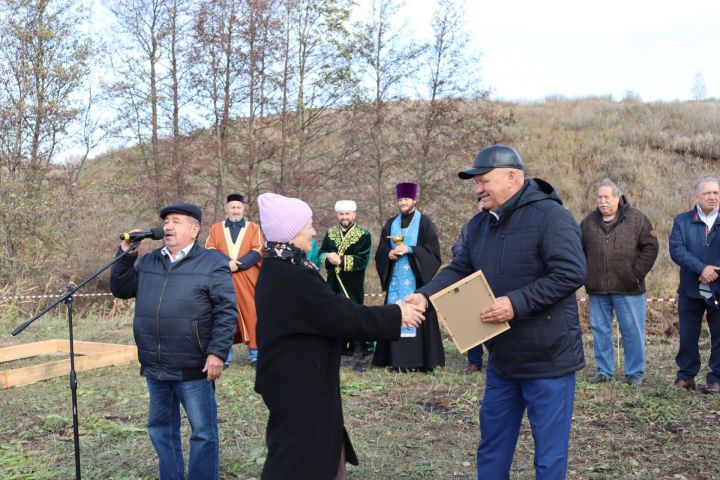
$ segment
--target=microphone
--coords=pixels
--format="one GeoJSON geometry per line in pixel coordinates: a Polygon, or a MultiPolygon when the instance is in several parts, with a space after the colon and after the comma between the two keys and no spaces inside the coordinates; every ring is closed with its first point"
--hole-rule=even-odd
{"type": "Polygon", "coordinates": [[[153,240],[158,240],[163,239],[165,235],[164,231],[162,227],[155,227],[150,230],[131,233],[126,232],[119,235],[119,239],[125,241],[138,242],[144,239],[149,238],[153,240]]]}

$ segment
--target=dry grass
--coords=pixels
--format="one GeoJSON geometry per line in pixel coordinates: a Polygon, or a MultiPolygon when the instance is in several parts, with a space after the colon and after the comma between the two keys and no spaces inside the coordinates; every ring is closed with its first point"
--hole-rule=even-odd
{"type": "MultiPolygon", "coordinates": [[[[572,435],[569,479],[676,479],[697,480],[720,477],[720,468],[712,455],[717,441],[716,425],[720,417],[720,397],[682,392],[669,387],[674,375],[675,338],[651,336],[648,343],[648,370],[645,387],[637,388],[617,382],[591,386],[586,379],[594,371],[590,340],[586,335],[587,368],[579,373],[572,435]]],[[[349,478],[359,480],[473,478],[479,401],[482,397],[484,374],[468,377],[457,374],[466,361],[447,340],[448,365],[432,374],[396,374],[376,369],[360,374],[343,368],[342,381],[346,423],[360,457],[360,467],[350,467],[349,478]]],[[[87,478],[120,479],[156,479],[154,454],[145,431],[147,393],[143,379],[137,375],[137,366],[131,365],[82,372],[79,376],[79,406],[83,476],[87,478]]],[[[0,392],[0,408],[10,420],[0,424],[0,478],[70,478],[74,475],[70,397],[67,378],[57,378],[28,386],[0,392]]],[[[254,372],[244,361],[228,370],[218,386],[221,445],[221,479],[258,479],[264,458],[264,429],[267,416],[263,401],[253,391],[254,372]]],[[[111,318],[82,318],[77,321],[77,339],[130,343],[130,315],[111,318]]],[[[523,480],[534,478],[532,463],[533,442],[527,421],[523,422],[511,478],[523,480]]],[[[65,329],[65,318],[56,316],[28,330],[23,338],[12,339],[13,344],[58,335],[65,329]]],[[[709,342],[706,331],[700,343],[706,363],[709,342]]],[[[0,328],[7,330],[13,327],[0,320],[0,328]]]]}

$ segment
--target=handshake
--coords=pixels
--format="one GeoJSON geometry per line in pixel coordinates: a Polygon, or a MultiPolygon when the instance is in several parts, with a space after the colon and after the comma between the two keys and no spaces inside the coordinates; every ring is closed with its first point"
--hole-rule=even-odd
{"type": "Polygon", "coordinates": [[[414,293],[407,296],[404,300],[396,302],[400,307],[402,314],[402,327],[417,327],[422,324],[425,317],[424,314],[428,307],[428,302],[424,295],[418,293],[414,293]]]}

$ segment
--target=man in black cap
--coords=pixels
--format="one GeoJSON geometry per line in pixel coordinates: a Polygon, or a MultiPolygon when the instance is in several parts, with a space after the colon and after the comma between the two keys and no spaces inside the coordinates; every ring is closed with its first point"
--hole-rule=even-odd
{"type": "Polygon", "coordinates": [[[460,179],[474,179],[475,193],[483,208],[463,228],[455,247],[452,262],[429,283],[407,298],[409,302],[428,306],[426,297],[481,269],[497,299],[481,313],[479,321],[489,323],[510,321],[511,328],[485,343],[489,353],[485,393],[480,410],[480,441],[477,452],[478,479],[507,479],[509,475],[522,418],[526,410],[535,441],[535,469],[537,479],[558,479],[566,477],[569,439],[574,401],[575,373],[585,365],[575,292],[585,281],[586,269],[579,228],[572,216],[563,206],[552,186],[540,179],[525,180],[521,157],[513,148],[503,145],[492,145],[479,150],[472,168],[459,172],[460,179]]]}
{"type": "Polygon", "coordinates": [[[196,244],[202,217],[200,207],[189,203],[176,203],[161,209],[160,216],[164,222],[164,246],[143,256],[137,262],[137,243],[122,241],[120,249],[129,253],[113,266],[110,277],[111,292],[118,298],[136,298],[133,329],[141,367],[140,374],[145,376],[149,393],[148,433],[159,458],[159,477],[164,480],[185,478],[180,432],[180,403],[184,407],[191,429],[189,466],[187,478],[219,479],[219,447],[214,380],[219,378],[231,346],[237,315],[235,296],[226,259],[216,251],[206,249],[196,244]]]}

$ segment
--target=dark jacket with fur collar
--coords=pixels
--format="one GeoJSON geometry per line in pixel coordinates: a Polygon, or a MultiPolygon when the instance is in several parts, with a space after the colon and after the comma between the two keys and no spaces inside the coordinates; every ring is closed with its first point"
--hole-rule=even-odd
{"type": "Polygon", "coordinates": [[[653,226],[648,218],[639,210],[631,206],[622,195],[615,221],[608,225],[603,224],[602,214],[597,210],[589,214],[581,223],[583,247],[587,260],[587,279],[585,287],[588,294],[622,294],[633,295],[646,293],[645,278],[653,266],[659,251],[658,241],[653,226]]]}

